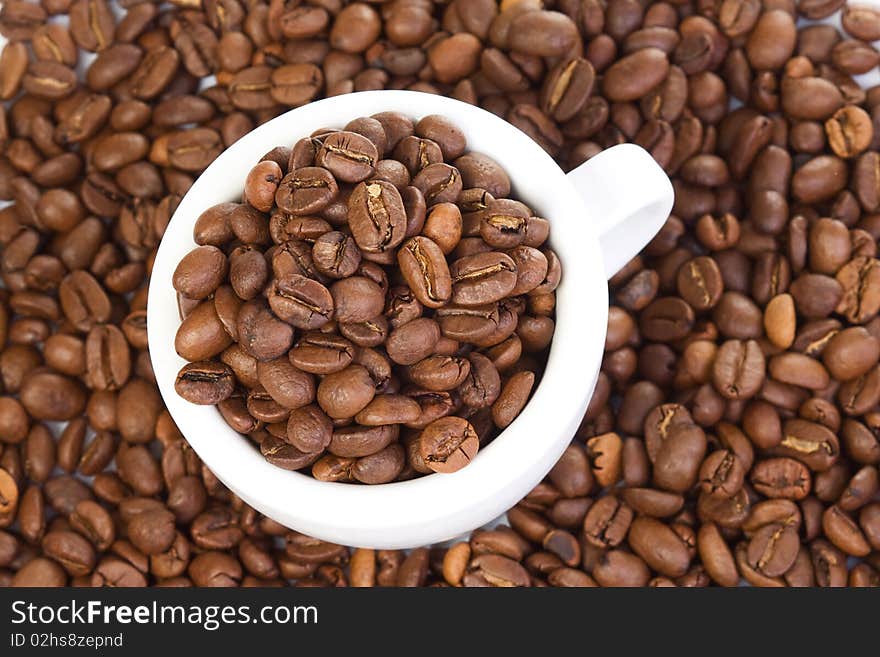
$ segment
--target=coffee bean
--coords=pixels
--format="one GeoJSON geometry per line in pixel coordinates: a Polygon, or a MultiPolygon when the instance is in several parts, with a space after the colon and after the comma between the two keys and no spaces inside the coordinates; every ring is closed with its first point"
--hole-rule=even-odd
{"type": "Polygon", "coordinates": [[[720,299],[724,286],[720,271],[715,261],[708,257],[702,256],[687,262],[678,270],[677,283],[679,293],[686,302],[695,310],[700,311],[712,308],[720,299]]]}
{"type": "Polygon", "coordinates": [[[398,246],[404,238],[406,225],[406,214],[400,194],[394,186],[384,181],[376,181],[359,184],[352,193],[349,202],[350,224],[355,240],[362,251],[370,253],[380,253],[398,246]]]}
{"type": "Polygon", "coordinates": [[[296,274],[284,278],[276,279],[271,285],[268,295],[269,304],[275,314],[281,319],[295,327],[307,330],[315,329],[327,323],[334,314],[334,300],[329,290],[316,281],[296,274]]]}
{"type": "Polygon", "coordinates": [[[390,333],[386,345],[388,356],[396,363],[403,365],[412,365],[432,354],[435,346],[440,337],[440,328],[435,321],[427,318],[418,318],[401,326],[390,333]]]}
{"type": "Polygon", "coordinates": [[[623,541],[628,531],[633,518],[632,508],[611,496],[602,498],[590,507],[584,519],[583,527],[586,540],[597,547],[602,548],[616,547],[623,541]]]}
{"type": "Polygon", "coordinates": [[[351,365],[344,369],[326,376],[319,385],[317,391],[317,400],[322,409],[332,418],[348,418],[353,417],[371,401],[375,394],[375,387],[367,369],[360,365],[351,365]]]}
{"type": "Polygon", "coordinates": [[[859,107],[853,106],[847,106],[839,110],[830,118],[826,121],[825,126],[829,144],[837,156],[844,158],[851,158],[858,155],[870,146],[873,136],[873,128],[869,115],[859,107]]]}
{"type": "Polygon", "coordinates": [[[449,301],[452,294],[452,281],[450,271],[443,253],[439,246],[429,238],[419,236],[407,240],[398,252],[397,258],[401,273],[410,289],[419,302],[430,308],[439,308],[449,301]]]}
{"type": "MultiPolygon", "coordinates": [[[[320,68],[310,63],[297,63],[277,67],[271,71],[269,91],[272,99],[277,102],[287,106],[294,107],[302,105],[315,98],[324,84],[324,75],[320,68]]],[[[240,89],[244,91],[243,85],[240,89]]],[[[251,42],[246,42],[249,46],[251,42]]]]}
{"type": "Polygon", "coordinates": [[[316,164],[329,170],[337,180],[349,183],[359,182],[371,176],[375,170],[375,166],[379,158],[375,145],[367,138],[355,132],[340,131],[329,134],[322,142],[316,153],[316,164]]]}
{"type": "Polygon", "coordinates": [[[718,351],[713,367],[712,376],[714,385],[720,394],[729,399],[748,399],[756,394],[764,381],[765,373],[765,359],[757,343],[751,340],[745,342],[737,340],[729,340],[722,344],[718,351]]]}
{"type": "Polygon", "coordinates": [[[204,299],[214,292],[221,283],[227,272],[227,260],[224,254],[218,248],[208,245],[198,247],[192,251],[182,260],[175,270],[173,277],[173,285],[178,292],[191,299],[204,299]]]}
{"type": "Polygon", "coordinates": [[[880,308],[880,295],[875,292],[875,283],[880,277],[880,269],[876,259],[863,256],[852,259],[837,272],[836,279],[842,289],[842,295],[835,311],[846,315],[852,323],[863,323],[875,316],[880,308]]]}
{"type": "Polygon", "coordinates": [[[783,439],[775,450],[776,453],[800,459],[814,470],[827,470],[835,461],[839,454],[839,446],[837,436],[825,426],[797,418],[793,418],[785,422],[783,429],[783,439]]]}
{"type": "Polygon", "coordinates": [[[805,465],[790,458],[771,458],[757,463],[752,470],[750,478],[752,484],[759,492],[768,497],[798,500],[803,499],[810,492],[811,484],[811,478],[805,465]]]}
{"type": "Polygon", "coordinates": [[[746,552],[746,557],[751,568],[767,577],[776,577],[782,575],[790,569],[797,557],[799,544],[796,530],[792,527],[774,523],[766,524],[752,536],[746,552]]]}
{"type": "Polygon", "coordinates": [[[456,417],[448,417],[435,420],[423,430],[419,438],[419,448],[421,456],[428,468],[435,472],[444,473],[453,472],[462,468],[474,458],[479,446],[479,439],[472,425],[464,419],[456,417]]]}
{"type": "Polygon", "coordinates": [[[603,80],[603,91],[609,99],[615,102],[622,102],[634,100],[642,97],[665,78],[669,69],[669,62],[665,53],[657,48],[646,48],[626,56],[614,63],[605,73],[603,80]]]}
{"type": "Polygon", "coordinates": [[[858,557],[865,556],[870,552],[871,548],[855,521],[837,506],[832,506],[827,508],[823,515],[822,522],[823,530],[828,538],[834,545],[847,554],[858,557]]]}
{"type": "Polygon", "coordinates": [[[187,364],[178,375],[175,385],[175,389],[185,400],[198,404],[216,404],[230,396],[234,388],[234,382],[232,370],[227,366],[210,361],[187,364]]]}
{"type": "Polygon", "coordinates": [[[330,288],[336,320],[342,323],[353,323],[364,322],[381,315],[384,305],[384,295],[381,287],[365,276],[353,276],[335,282],[330,288]]]}
{"type": "Polygon", "coordinates": [[[628,539],[633,549],[648,565],[662,574],[672,577],[677,577],[682,575],[686,572],[690,562],[690,558],[685,544],[670,527],[652,518],[640,517],[633,521],[628,534],[628,539]]]}
{"type": "Polygon", "coordinates": [[[808,161],[796,171],[792,179],[792,192],[797,199],[806,203],[812,203],[826,200],[832,197],[842,189],[846,179],[846,166],[842,160],[833,156],[821,155],[808,161]]]}
{"type": "Polygon", "coordinates": [[[412,183],[424,196],[428,207],[437,203],[449,202],[456,203],[463,187],[461,175],[457,169],[445,163],[438,162],[423,167],[413,178],[412,183]]]}
{"type": "Polygon", "coordinates": [[[693,310],[684,300],[670,297],[666,297],[652,301],[642,314],[640,329],[645,337],[652,340],[665,341],[675,340],[685,336],[690,330],[694,321],[694,315],[693,310]]]}
{"type": "Polygon", "coordinates": [[[764,330],[771,342],[780,349],[785,349],[791,346],[794,341],[796,333],[796,317],[795,306],[792,296],[786,293],[775,296],[766,305],[763,318],[764,330]]]}
{"type": "Polygon", "coordinates": [[[330,231],[324,233],[316,239],[312,248],[312,257],[315,268],[324,275],[334,278],[345,278],[355,273],[361,261],[361,253],[355,241],[352,237],[337,231],[330,231]]]}
{"type": "MultiPolygon", "coordinates": [[[[874,561],[847,564],[848,557],[880,546],[874,506],[880,369],[876,366],[875,213],[880,204],[872,110],[877,96],[850,79],[875,66],[876,11],[851,5],[843,10],[844,40],[833,25],[796,25],[789,9],[725,0],[713,15],[678,16],[662,2],[643,7],[629,0],[540,9],[531,2],[369,5],[250,8],[227,2],[159,15],[152,3],[125,7],[118,20],[104,1],[78,0],[71,4],[6,2],[0,22],[10,42],[0,56],[0,97],[13,101],[0,111],[0,196],[16,202],[0,214],[5,298],[0,299],[0,371],[6,396],[0,469],[16,486],[13,515],[0,514],[0,582],[19,584],[269,584],[294,579],[305,585],[345,585],[344,550],[291,533],[236,502],[171,429],[149,377],[142,283],[158,241],[181,196],[221,149],[286,108],[345,91],[405,87],[449,95],[506,117],[569,168],[622,140],[643,145],[674,178],[677,207],[659,236],[613,280],[604,369],[577,439],[550,476],[508,514],[512,528],[480,533],[448,550],[353,552],[351,584],[696,585],[870,585],[874,561]],[[573,534],[605,499],[661,524],[694,560],[680,578],[663,574],[672,562],[630,544],[627,529],[615,545],[578,544],[573,534]],[[158,515],[164,500],[178,525],[167,550],[146,556],[141,532],[129,537],[135,508],[158,515]],[[690,269],[703,265],[722,288],[707,301],[690,269]],[[73,417],[54,445],[41,420],[60,415],[73,417]],[[655,416],[674,389],[690,412],[655,416]],[[65,472],[94,473],[93,484],[50,475],[54,458],[65,472]],[[127,497],[155,493],[150,507],[128,504],[127,497]],[[80,51],[98,53],[86,69],[76,69],[80,51]],[[614,496],[594,487],[626,483],[614,496]],[[287,537],[287,551],[265,537],[287,537]],[[217,72],[213,87],[197,83],[217,72]],[[731,96],[744,106],[728,112],[731,96]]],[[[540,366],[556,301],[559,261],[546,247],[549,221],[518,204],[503,162],[468,150],[463,132],[441,116],[414,120],[389,111],[336,126],[377,155],[363,184],[384,181],[401,195],[394,221],[366,216],[370,245],[390,235],[393,246],[364,250],[348,214],[352,172],[370,169],[345,158],[281,191],[339,132],[326,129],[265,154],[243,196],[204,213],[194,230],[195,244],[217,248],[226,267],[215,284],[210,268],[194,272],[207,289],[180,296],[189,354],[218,349],[205,363],[225,371],[238,390],[219,404],[225,420],[257,441],[275,462],[327,481],[378,482],[430,473],[419,451],[421,430],[438,419],[465,415],[483,441],[493,437],[491,401],[504,378],[540,366]],[[290,412],[318,403],[319,378],[338,374],[357,363],[367,371],[360,394],[386,411],[401,394],[420,408],[413,422],[365,427],[339,417],[324,457],[286,443],[290,412]],[[381,289],[363,321],[329,322],[301,335],[258,300],[265,288],[294,274],[330,289],[336,280],[365,276],[381,289]],[[460,258],[501,251],[516,264],[515,285],[501,299],[470,306],[452,302],[450,266],[460,258]],[[467,361],[468,375],[455,389],[432,391],[416,385],[404,370],[434,356],[467,361]],[[433,242],[429,257],[409,260],[410,278],[396,258],[411,237],[433,242]],[[483,221],[492,205],[525,222],[511,233],[483,221]]],[[[840,1],[798,3],[798,14],[816,21],[842,8],[840,1]]]]}
{"type": "Polygon", "coordinates": [[[336,197],[338,193],[338,185],[332,174],[326,169],[318,167],[307,166],[287,174],[280,182],[275,197],[275,201],[279,208],[294,215],[307,215],[321,210],[329,205],[336,197]]]}
{"type": "Polygon", "coordinates": [[[404,467],[405,458],[402,447],[396,443],[388,446],[378,452],[358,459],[352,467],[352,476],[361,483],[372,484],[378,484],[387,483],[394,480],[404,467]]]}
{"type": "Polygon", "coordinates": [[[805,355],[791,352],[773,356],[768,365],[768,370],[771,376],[778,381],[798,385],[816,390],[822,389],[828,385],[830,380],[828,373],[821,363],[805,355]]]}

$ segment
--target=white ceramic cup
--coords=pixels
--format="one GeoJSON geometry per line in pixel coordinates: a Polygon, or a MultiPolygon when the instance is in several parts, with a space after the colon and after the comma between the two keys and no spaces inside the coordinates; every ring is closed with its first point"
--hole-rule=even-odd
{"type": "Polygon", "coordinates": [[[262,125],[231,146],[208,167],[181,202],[166,231],[155,260],[149,292],[148,320],[149,346],[156,378],[167,408],[193,448],[220,480],[252,507],[284,525],[313,536],[354,547],[403,548],[443,541],[484,525],[512,506],[546,475],[573,437],[591,396],[602,359],[608,308],[607,280],[656,234],[672,208],[673,194],[669,179],[645,150],[624,144],[606,150],[566,176],[547,153],[518,129],[485,110],[448,98],[408,91],[367,91],[319,101],[293,110],[262,125]],[[194,247],[193,226],[198,216],[211,205],[240,198],[248,170],[267,152],[278,145],[288,145],[322,127],[341,127],[354,118],[393,109],[417,119],[430,114],[445,115],[465,132],[469,150],[487,153],[506,169],[514,186],[511,196],[521,200],[551,223],[550,243],[562,262],[563,280],[557,291],[556,328],[544,376],[521,415],[462,469],[452,474],[433,474],[413,480],[373,486],[322,482],[269,464],[249,440],[232,430],[214,407],[193,405],[176,395],[173,381],[185,362],[174,351],[174,337],[180,323],[172,275],[179,260],[194,247]]]}

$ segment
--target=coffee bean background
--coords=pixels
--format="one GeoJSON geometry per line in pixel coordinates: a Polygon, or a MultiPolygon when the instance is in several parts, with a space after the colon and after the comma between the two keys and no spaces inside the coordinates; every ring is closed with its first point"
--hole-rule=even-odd
{"type": "MultiPolygon", "coordinates": [[[[310,1],[210,0],[164,4],[126,0],[112,7],[103,0],[9,0],[0,9],[0,32],[9,40],[0,57],[0,199],[12,202],[0,211],[0,585],[368,585],[568,586],[657,585],[876,586],[880,581],[880,347],[880,322],[878,88],[860,85],[854,76],[877,72],[880,12],[838,0],[704,0],[674,3],[627,0],[310,1]],[[374,88],[412,88],[477,103],[519,126],[568,169],[619,141],[644,145],[673,178],[677,203],[658,237],[613,279],[603,374],[578,435],[547,479],[507,514],[506,523],[445,548],[420,548],[407,553],[344,548],[287,531],[234,498],[199,461],[173,425],[153,384],[145,333],[146,279],[162,231],[193,179],[223,148],[264,120],[315,98],[374,88]],[[802,21],[824,19],[841,10],[839,28],[802,21]]],[[[246,219],[211,230],[259,230],[246,219]]]]}

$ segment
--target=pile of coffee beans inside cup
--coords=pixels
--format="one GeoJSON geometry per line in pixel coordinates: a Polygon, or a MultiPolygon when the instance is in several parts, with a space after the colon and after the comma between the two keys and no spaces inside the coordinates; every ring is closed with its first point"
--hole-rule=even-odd
{"type": "Polygon", "coordinates": [[[463,132],[443,116],[431,115],[416,121],[391,111],[351,120],[343,129],[322,129],[288,147],[280,146],[267,153],[248,173],[241,202],[220,203],[204,211],[194,223],[195,248],[180,261],[172,277],[183,319],[174,341],[178,353],[190,362],[181,369],[174,384],[179,395],[196,404],[216,404],[228,425],[253,439],[269,462],[290,470],[310,469],[317,480],[380,484],[433,472],[452,473],[469,463],[479,448],[514,420],[526,403],[543,366],[554,329],[555,290],[562,276],[559,260],[546,244],[550,223],[510,196],[512,184],[501,165],[482,153],[468,152],[463,132]]]}
{"type": "Polygon", "coordinates": [[[880,336],[880,129],[880,88],[863,88],[856,78],[879,64],[880,11],[840,0],[390,0],[379,2],[248,0],[145,2],[119,0],[117,14],[105,0],[5,0],[0,8],[0,32],[9,40],[0,57],[0,198],[9,202],[0,219],[0,585],[325,586],[708,586],[877,586],[880,582],[880,373],[877,341],[880,336]],[[316,98],[378,88],[404,88],[450,96],[488,109],[522,129],[569,170],[610,145],[628,141],[643,145],[673,178],[677,203],[661,234],[613,279],[605,358],[595,394],[577,436],[548,477],[508,513],[504,524],[451,546],[400,551],[347,548],[294,533],[257,513],[229,492],[191,451],[161,404],[146,349],[147,279],[164,226],[195,177],[228,145],[267,119],[316,98]],[[840,11],[839,26],[813,24],[840,11]]]}

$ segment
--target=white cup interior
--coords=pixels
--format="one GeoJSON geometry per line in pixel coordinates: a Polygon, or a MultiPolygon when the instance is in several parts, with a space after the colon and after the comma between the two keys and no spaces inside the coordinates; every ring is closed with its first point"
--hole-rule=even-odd
{"type": "Polygon", "coordinates": [[[286,113],[262,125],[231,146],[209,166],[181,202],[166,231],[155,260],[149,291],[148,321],[149,345],[157,381],[168,410],[196,452],[221,481],[256,510],[293,529],[330,541],[359,547],[404,548],[446,540],[485,524],[513,505],[546,475],[574,435],[593,390],[601,361],[606,327],[608,297],[599,242],[583,200],[549,155],[518,129],[484,110],[449,98],[408,91],[385,91],[355,93],[314,102],[286,113]],[[512,195],[552,222],[550,243],[562,262],[563,278],[557,292],[556,329],[544,376],[522,414],[466,467],[452,474],[432,474],[413,480],[373,486],[322,482],[269,464],[250,441],[230,428],[215,408],[190,404],[176,394],[173,381],[185,361],[174,351],[174,337],[180,322],[171,278],[178,261],[195,246],[191,230],[200,213],[214,204],[240,199],[246,174],[262,155],[278,145],[288,145],[322,127],[342,127],[351,119],[384,111],[399,111],[415,119],[431,114],[443,114],[465,131],[469,150],[487,153],[506,169],[514,186],[512,195]]]}

